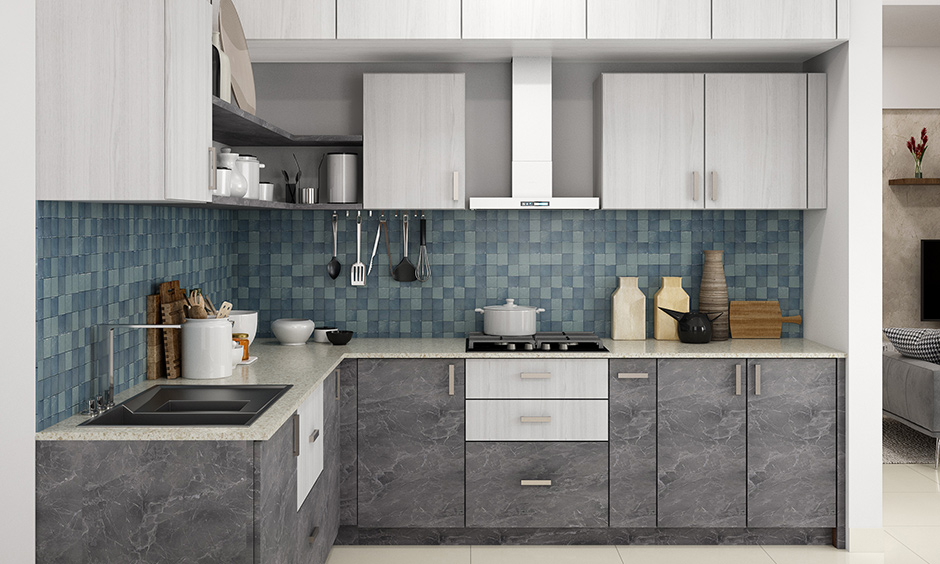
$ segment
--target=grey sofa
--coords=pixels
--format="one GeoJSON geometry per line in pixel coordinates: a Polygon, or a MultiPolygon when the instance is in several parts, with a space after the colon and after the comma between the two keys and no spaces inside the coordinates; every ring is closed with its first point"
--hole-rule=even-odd
{"type": "Polygon", "coordinates": [[[936,439],[935,467],[940,466],[940,365],[905,357],[896,351],[884,351],[883,356],[883,410],[884,414],[920,432],[936,439]]]}

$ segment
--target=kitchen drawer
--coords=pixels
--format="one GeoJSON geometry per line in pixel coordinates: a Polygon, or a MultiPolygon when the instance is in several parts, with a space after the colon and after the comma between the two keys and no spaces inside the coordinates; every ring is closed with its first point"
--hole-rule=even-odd
{"type": "Polygon", "coordinates": [[[466,400],[466,440],[471,441],[606,441],[608,437],[608,400],[466,400]]]}
{"type": "Polygon", "coordinates": [[[487,399],[510,398],[579,399],[608,399],[607,367],[609,362],[605,359],[517,359],[513,360],[491,359],[474,359],[466,361],[466,388],[467,398],[487,399]]]}
{"type": "Polygon", "coordinates": [[[466,488],[466,527],[606,527],[608,523],[608,448],[606,442],[558,442],[554,443],[534,442],[482,442],[466,444],[467,483],[466,488]]]}

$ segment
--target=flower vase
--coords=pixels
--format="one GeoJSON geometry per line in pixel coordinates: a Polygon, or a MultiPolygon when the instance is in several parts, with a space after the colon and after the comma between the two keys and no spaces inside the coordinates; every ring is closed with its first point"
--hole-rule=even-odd
{"type": "Polygon", "coordinates": [[[720,341],[727,340],[730,336],[729,311],[729,299],[723,265],[723,250],[706,250],[699,299],[699,311],[706,313],[721,313],[720,317],[712,321],[712,341],[720,341]]]}
{"type": "Polygon", "coordinates": [[[682,277],[662,277],[662,286],[654,297],[654,336],[656,340],[671,340],[678,341],[678,325],[676,320],[660,310],[661,307],[684,313],[690,310],[690,299],[688,294],[682,289],[682,277]]]}
{"type": "Polygon", "coordinates": [[[619,277],[619,286],[613,293],[611,297],[611,339],[616,340],[646,340],[646,296],[638,287],[638,277],[619,277]]]}

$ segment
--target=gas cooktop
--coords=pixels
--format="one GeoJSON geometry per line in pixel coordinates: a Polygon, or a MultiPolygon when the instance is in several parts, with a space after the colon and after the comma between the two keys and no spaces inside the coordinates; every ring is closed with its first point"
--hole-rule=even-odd
{"type": "Polygon", "coordinates": [[[466,352],[608,352],[601,339],[593,333],[587,332],[543,332],[528,336],[515,336],[507,337],[488,335],[481,333],[472,333],[468,335],[466,342],[466,352]]]}

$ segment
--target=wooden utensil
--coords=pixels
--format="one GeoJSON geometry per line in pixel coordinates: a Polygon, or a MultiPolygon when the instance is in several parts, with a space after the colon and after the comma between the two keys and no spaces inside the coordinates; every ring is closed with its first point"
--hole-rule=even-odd
{"type": "Polygon", "coordinates": [[[791,323],[800,324],[802,320],[800,315],[782,317],[779,301],[731,301],[730,306],[730,325],[732,338],[777,339],[781,338],[782,323],[791,323]]]}
{"type": "MultiPolygon", "coordinates": [[[[146,377],[149,381],[166,377],[165,350],[163,336],[160,329],[148,329],[146,333],[147,352],[146,377]]],[[[162,312],[160,294],[146,296],[146,324],[151,325],[161,324],[162,312]]]]}
{"type": "Polygon", "coordinates": [[[220,4],[219,21],[223,50],[230,60],[232,86],[236,102],[240,108],[252,114],[256,113],[256,96],[254,79],[249,52],[242,25],[232,0],[222,0],[220,4]]]}
{"type": "Polygon", "coordinates": [[[234,305],[227,301],[224,301],[220,307],[217,313],[217,318],[219,319],[223,318],[227,318],[234,305]]]}

